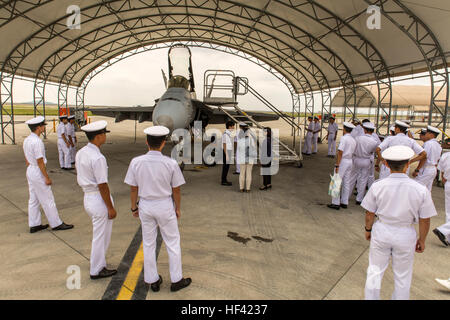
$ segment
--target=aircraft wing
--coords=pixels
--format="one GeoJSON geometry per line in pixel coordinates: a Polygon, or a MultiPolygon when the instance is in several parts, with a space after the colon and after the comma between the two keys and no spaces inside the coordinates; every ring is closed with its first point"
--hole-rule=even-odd
{"type": "Polygon", "coordinates": [[[154,109],[154,106],[137,106],[135,107],[115,107],[105,108],[101,107],[97,108],[98,107],[85,108],[85,111],[90,111],[94,115],[103,116],[108,117],[115,118],[115,122],[120,122],[124,120],[138,120],[140,123],[146,121],[152,121],[152,113],[154,109]]]}

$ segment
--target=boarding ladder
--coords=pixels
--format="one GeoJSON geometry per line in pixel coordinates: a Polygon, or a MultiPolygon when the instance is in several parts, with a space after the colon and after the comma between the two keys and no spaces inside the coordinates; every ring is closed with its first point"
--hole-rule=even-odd
{"type": "Polygon", "coordinates": [[[209,70],[205,72],[204,86],[204,102],[210,105],[214,105],[236,123],[242,122],[251,123],[259,129],[264,129],[264,126],[257,122],[254,118],[239,107],[238,108],[237,96],[250,93],[260,101],[273,112],[292,127],[294,134],[293,145],[291,148],[279,139],[274,137],[274,142],[278,143],[279,147],[278,154],[273,155],[278,158],[280,162],[296,162],[298,167],[302,167],[301,140],[300,136],[301,128],[287,115],[278,109],[253,88],[248,83],[248,78],[236,77],[233,71],[225,70],[209,70]],[[212,97],[213,90],[227,91],[231,91],[231,96],[212,97]],[[215,84],[216,81],[222,77],[227,77],[232,79],[232,85],[221,83],[215,84]],[[296,134],[297,132],[299,143],[299,152],[297,153],[295,146],[296,134]],[[231,114],[230,109],[235,111],[237,114],[231,114]],[[225,106],[231,108],[227,110],[225,106]]]}

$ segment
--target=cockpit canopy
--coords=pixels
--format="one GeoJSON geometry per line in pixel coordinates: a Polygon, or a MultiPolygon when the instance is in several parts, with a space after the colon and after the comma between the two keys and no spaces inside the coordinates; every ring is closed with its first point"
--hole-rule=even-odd
{"type": "Polygon", "coordinates": [[[171,88],[183,88],[187,90],[189,90],[189,85],[190,85],[189,81],[183,76],[178,75],[171,77],[169,80],[168,87],[171,88]]]}

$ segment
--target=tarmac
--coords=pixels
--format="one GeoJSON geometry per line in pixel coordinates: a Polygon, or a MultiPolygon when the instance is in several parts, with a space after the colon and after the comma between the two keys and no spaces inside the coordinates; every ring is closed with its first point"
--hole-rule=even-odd
{"type": "MultiPolygon", "coordinates": [[[[131,158],[146,152],[144,130],[150,123],[137,124],[137,134],[135,143],[133,120],[116,123],[111,119],[92,116],[92,120],[107,119],[111,132],[102,150],[107,159],[109,167],[109,183],[118,213],[114,222],[112,238],[107,257],[108,267],[120,269],[113,279],[90,280],[89,265],[92,234],[92,224],[83,207],[83,193],[76,181],[76,173],[59,169],[56,134],[51,131],[45,141],[49,171],[57,207],[63,221],[75,225],[74,229],[66,231],[53,231],[49,229],[33,234],[29,233],[27,213],[28,193],[22,144],[29,131],[27,126],[20,122],[31,117],[16,117],[16,133],[17,145],[0,145],[0,258],[0,299],[79,299],[88,300],[111,299],[162,300],[183,299],[246,299],[277,300],[281,299],[332,300],[354,300],[363,299],[368,260],[369,242],[364,239],[364,211],[351,197],[349,209],[336,211],[325,207],[330,201],[328,188],[334,160],[326,157],[327,144],[320,145],[318,154],[305,158],[302,169],[290,164],[281,165],[279,172],[272,180],[273,188],[267,191],[258,191],[262,181],[258,167],[254,167],[251,193],[238,193],[238,175],[232,175],[234,167],[230,169],[229,179],[234,185],[229,187],[219,185],[221,166],[207,167],[187,164],[184,174],[187,183],[182,188],[181,218],[179,222],[184,276],[193,278],[191,286],[175,293],[171,293],[167,251],[164,244],[158,241],[158,270],[163,279],[160,293],[154,293],[143,283],[140,221],[130,213],[129,187],[123,182],[131,158]],[[80,270],[79,288],[74,287],[72,270],[80,270]]],[[[445,222],[444,189],[434,186],[432,195],[439,215],[432,219],[425,252],[415,255],[414,273],[411,290],[411,299],[450,300],[450,292],[440,287],[434,278],[449,278],[450,252],[430,231],[445,222]]],[[[390,299],[393,289],[393,275],[390,266],[383,277],[382,299],[390,299]]],[[[270,122],[272,128],[280,127],[283,138],[289,140],[289,129],[278,122],[270,122]]],[[[88,141],[82,132],[78,132],[78,150],[88,141]]],[[[42,213],[42,222],[46,223],[46,216],[42,213]]]]}

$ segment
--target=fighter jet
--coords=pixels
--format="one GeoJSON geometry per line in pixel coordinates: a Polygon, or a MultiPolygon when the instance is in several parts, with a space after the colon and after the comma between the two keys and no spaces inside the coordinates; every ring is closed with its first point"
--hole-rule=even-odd
{"type": "MultiPolygon", "coordinates": [[[[231,118],[221,109],[228,104],[219,102],[214,105],[208,105],[202,101],[198,100],[196,96],[194,79],[191,58],[191,52],[188,46],[181,44],[176,44],[171,46],[168,53],[169,75],[169,80],[168,82],[163,70],[163,76],[166,87],[166,91],[160,99],[156,100],[154,106],[149,106],[101,108],[92,108],[86,109],[96,115],[114,117],[116,123],[128,119],[141,122],[148,121],[152,121],[154,125],[162,125],[167,127],[172,132],[177,129],[189,129],[193,127],[195,121],[201,121],[203,129],[209,124],[219,124],[226,123],[231,118]]],[[[244,112],[256,121],[274,121],[279,119],[278,115],[255,112],[244,112]]],[[[232,116],[241,116],[236,110],[233,109],[226,112],[232,116]]],[[[212,86],[207,95],[211,96],[212,86]]]]}

